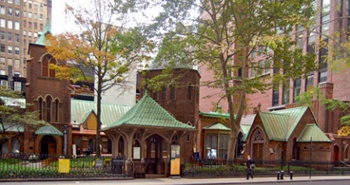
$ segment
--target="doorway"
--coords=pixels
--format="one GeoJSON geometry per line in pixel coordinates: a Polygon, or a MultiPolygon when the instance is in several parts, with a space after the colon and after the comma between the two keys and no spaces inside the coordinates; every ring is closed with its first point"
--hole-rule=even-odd
{"type": "Polygon", "coordinates": [[[56,144],[56,140],[51,136],[44,136],[41,141],[41,159],[45,159],[51,156],[56,154],[57,153],[56,144]]]}
{"type": "Polygon", "coordinates": [[[339,146],[335,145],[334,148],[333,160],[334,166],[338,166],[339,164],[339,149],[340,151],[339,146]]]}
{"type": "Polygon", "coordinates": [[[157,135],[153,135],[146,140],[147,146],[147,154],[146,173],[149,174],[165,174],[165,164],[163,158],[163,142],[165,142],[163,138],[161,136],[157,135]]]}

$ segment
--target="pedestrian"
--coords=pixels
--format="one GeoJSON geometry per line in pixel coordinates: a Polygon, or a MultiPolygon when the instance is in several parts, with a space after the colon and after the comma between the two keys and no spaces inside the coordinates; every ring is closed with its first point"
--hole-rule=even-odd
{"type": "Polygon", "coordinates": [[[253,179],[253,175],[252,171],[255,165],[253,160],[249,154],[247,157],[246,167],[247,165],[247,174],[246,178],[248,181],[250,176],[252,180],[253,179]]]}

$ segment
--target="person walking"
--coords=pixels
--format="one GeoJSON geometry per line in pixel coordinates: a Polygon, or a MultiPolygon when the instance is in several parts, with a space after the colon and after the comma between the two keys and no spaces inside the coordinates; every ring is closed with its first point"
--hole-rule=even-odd
{"type": "Polygon", "coordinates": [[[248,154],[246,163],[247,169],[247,174],[246,178],[248,181],[250,176],[252,180],[253,178],[252,169],[254,165],[255,165],[253,160],[252,159],[250,155],[249,156],[248,154]]]}

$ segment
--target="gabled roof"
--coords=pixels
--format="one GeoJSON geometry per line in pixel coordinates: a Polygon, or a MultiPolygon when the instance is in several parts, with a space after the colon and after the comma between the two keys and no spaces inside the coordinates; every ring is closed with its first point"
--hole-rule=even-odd
{"type": "MultiPolygon", "coordinates": [[[[94,112],[95,113],[97,109],[96,106],[96,102],[83,100],[72,99],[71,102],[71,122],[75,122],[79,124],[82,124],[90,114],[94,112]]],[[[122,117],[132,106],[126,105],[120,105],[104,103],[101,103],[101,113],[102,111],[101,117],[102,125],[107,125],[112,123],[116,121],[122,117]]]]}
{"type": "Polygon", "coordinates": [[[149,127],[153,127],[173,129],[187,129],[194,130],[196,127],[178,121],[162,107],[156,102],[146,93],[140,100],[136,105],[135,105],[117,121],[110,124],[102,130],[107,130],[111,128],[119,127],[124,126],[149,127]]]}
{"type": "Polygon", "coordinates": [[[204,130],[219,130],[230,131],[231,129],[223,124],[219,122],[203,127],[204,130]]]}
{"type": "Polygon", "coordinates": [[[46,125],[42,127],[40,127],[36,132],[35,130],[35,134],[40,135],[54,135],[63,136],[63,133],[60,131],[55,127],[51,125],[46,125]]]}
{"type": "Polygon", "coordinates": [[[281,141],[287,141],[291,134],[292,133],[302,117],[308,109],[308,107],[297,107],[295,108],[285,109],[277,111],[269,112],[263,112],[259,113],[259,115],[261,119],[264,126],[266,132],[270,140],[281,141]]]}
{"type": "Polygon", "coordinates": [[[301,134],[297,140],[297,142],[311,142],[309,141],[316,142],[332,142],[322,131],[315,123],[311,124],[307,124],[301,134]]]}

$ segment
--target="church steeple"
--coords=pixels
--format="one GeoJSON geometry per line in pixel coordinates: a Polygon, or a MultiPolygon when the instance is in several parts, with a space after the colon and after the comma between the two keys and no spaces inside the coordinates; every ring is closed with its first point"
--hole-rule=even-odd
{"type": "Polygon", "coordinates": [[[51,34],[51,26],[49,18],[48,20],[47,18],[45,27],[41,35],[35,43],[35,44],[40,45],[41,45],[45,46],[46,38],[45,39],[46,34],[51,34]]]}

